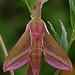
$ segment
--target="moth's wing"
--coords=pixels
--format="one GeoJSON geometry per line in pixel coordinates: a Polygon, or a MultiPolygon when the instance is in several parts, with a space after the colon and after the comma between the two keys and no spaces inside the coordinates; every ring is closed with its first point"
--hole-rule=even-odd
{"type": "Polygon", "coordinates": [[[31,44],[30,31],[29,29],[25,31],[19,40],[9,53],[5,60],[3,67],[4,72],[7,71],[16,69],[22,66],[28,62],[29,52],[31,44]]]}
{"type": "Polygon", "coordinates": [[[70,70],[71,72],[72,68],[72,65],[70,60],[66,54],[62,49],[57,43],[51,35],[52,34],[48,34],[50,33],[46,30],[44,32],[43,42],[43,46],[45,51],[45,58],[47,63],[52,66],[59,69],[64,70],[70,70]]]}

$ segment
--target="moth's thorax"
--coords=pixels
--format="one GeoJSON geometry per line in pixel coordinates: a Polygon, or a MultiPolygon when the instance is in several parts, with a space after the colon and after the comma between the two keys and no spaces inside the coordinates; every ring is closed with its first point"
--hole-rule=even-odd
{"type": "Polygon", "coordinates": [[[34,41],[38,40],[36,41],[41,41],[42,40],[43,32],[43,28],[44,30],[43,25],[43,23],[40,23],[37,21],[33,22],[31,22],[30,29],[31,29],[32,41],[36,42],[34,41]]]}
{"type": "Polygon", "coordinates": [[[37,48],[37,49],[41,49],[42,43],[42,39],[44,30],[42,29],[44,29],[43,26],[44,28],[42,21],[41,23],[37,21],[33,22],[31,22],[31,27],[30,25],[32,39],[32,44],[34,49],[37,48]]]}

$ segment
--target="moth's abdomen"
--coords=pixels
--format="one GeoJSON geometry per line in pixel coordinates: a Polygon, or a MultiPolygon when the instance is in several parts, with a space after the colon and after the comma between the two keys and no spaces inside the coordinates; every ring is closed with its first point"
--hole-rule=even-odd
{"type": "Polygon", "coordinates": [[[29,56],[31,64],[31,66],[35,69],[40,69],[42,63],[43,57],[44,56],[42,51],[36,48],[36,49],[31,52],[29,56]]]}

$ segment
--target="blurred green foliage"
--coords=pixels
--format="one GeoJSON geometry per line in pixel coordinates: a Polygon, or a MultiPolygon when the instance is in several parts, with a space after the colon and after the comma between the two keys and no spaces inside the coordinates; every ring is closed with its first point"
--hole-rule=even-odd
{"type": "MultiPolygon", "coordinates": [[[[27,23],[30,21],[31,17],[30,19],[30,14],[28,9],[24,1],[22,0],[2,0],[0,3],[0,33],[3,39],[8,52],[9,52],[16,43],[21,36],[25,30],[27,23]]],[[[52,30],[50,29],[50,25],[46,22],[49,21],[52,23],[52,24],[54,28],[58,34],[61,39],[62,29],[61,31],[61,26],[59,20],[60,19],[61,19],[64,25],[67,32],[68,40],[69,41],[71,37],[72,31],[72,29],[70,21],[70,13],[69,4],[68,0],[48,0],[48,2],[47,2],[43,5],[42,12],[42,18],[46,23],[49,31],[55,39],[53,32],[52,34],[52,30]]],[[[45,62],[45,58],[44,60],[41,68],[40,75],[53,75],[56,69],[49,65],[45,62]]],[[[0,75],[10,75],[10,73],[9,72],[5,72],[4,74],[3,70],[3,65],[5,58],[5,57],[2,50],[1,45],[0,48],[0,75]]],[[[74,65],[75,61],[75,40],[72,44],[72,45],[69,52],[69,57],[74,65]]],[[[26,71],[26,69],[27,63],[26,65],[16,70],[15,71],[15,75],[25,75],[26,71]]]]}

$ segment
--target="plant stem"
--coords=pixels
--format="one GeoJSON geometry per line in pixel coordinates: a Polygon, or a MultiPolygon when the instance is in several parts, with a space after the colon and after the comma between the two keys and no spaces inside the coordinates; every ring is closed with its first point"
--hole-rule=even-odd
{"type": "MultiPolygon", "coordinates": [[[[2,48],[2,49],[4,53],[4,54],[6,58],[8,54],[4,43],[2,38],[0,34],[0,41],[2,48]]],[[[14,71],[10,71],[10,74],[13,75],[14,75],[14,71]]]]}
{"type": "MultiPolygon", "coordinates": [[[[72,36],[71,38],[66,51],[65,53],[68,54],[68,53],[73,41],[74,41],[74,39],[72,36]]],[[[61,70],[57,69],[54,75],[58,75],[60,71],[61,70]]],[[[72,35],[73,36],[74,32],[72,35]]]]}
{"type": "Polygon", "coordinates": [[[54,75],[58,75],[60,71],[61,70],[57,69],[54,75]]]}
{"type": "Polygon", "coordinates": [[[13,70],[11,70],[10,73],[11,75],[15,75],[13,70]]]}
{"type": "Polygon", "coordinates": [[[33,13],[31,13],[31,17],[33,18],[33,17],[37,16],[41,17],[41,12],[42,4],[42,0],[34,0],[36,1],[36,5],[33,6],[33,13]]]}
{"type": "Polygon", "coordinates": [[[0,36],[0,41],[2,48],[2,49],[4,53],[4,54],[6,58],[8,54],[3,41],[1,35],[0,36]]]}
{"type": "Polygon", "coordinates": [[[42,1],[43,0],[36,0],[36,15],[40,17],[41,17],[41,9],[42,5],[41,7],[42,1]]]}
{"type": "Polygon", "coordinates": [[[68,54],[68,53],[73,41],[73,39],[71,38],[66,51],[66,54],[68,54]]]}

